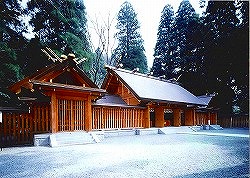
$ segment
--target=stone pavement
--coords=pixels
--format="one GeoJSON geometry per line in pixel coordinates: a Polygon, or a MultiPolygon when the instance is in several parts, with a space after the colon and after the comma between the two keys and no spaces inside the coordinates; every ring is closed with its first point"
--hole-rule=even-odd
{"type": "Polygon", "coordinates": [[[50,148],[51,147],[27,147],[5,148],[0,154],[0,178],[25,177],[59,177],[88,177],[93,178],[114,177],[125,178],[144,177],[148,178],[155,177],[199,177],[249,177],[249,138],[233,136],[232,134],[243,134],[248,133],[248,130],[225,130],[220,134],[231,134],[230,136],[218,135],[212,136],[205,133],[201,135],[175,133],[164,135],[165,134],[150,135],[114,137],[105,138],[102,142],[96,144],[80,145],[50,148]]]}

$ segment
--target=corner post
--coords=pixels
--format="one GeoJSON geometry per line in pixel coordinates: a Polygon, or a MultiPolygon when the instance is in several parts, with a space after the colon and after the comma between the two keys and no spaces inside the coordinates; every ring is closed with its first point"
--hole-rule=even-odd
{"type": "Polygon", "coordinates": [[[174,109],[173,108],[174,118],[174,126],[177,127],[181,126],[181,110],[178,108],[174,109]]]}
{"type": "Polygon", "coordinates": [[[195,121],[194,113],[194,109],[186,109],[185,112],[185,124],[186,126],[190,126],[194,125],[195,121]]]}
{"type": "Polygon", "coordinates": [[[146,128],[150,128],[150,108],[148,105],[147,107],[144,111],[144,115],[143,118],[144,116],[143,121],[143,127],[146,128]]]}
{"type": "Polygon", "coordinates": [[[51,129],[52,133],[56,133],[58,130],[58,108],[56,94],[55,92],[52,92],[51,99],[51,129]]]}
{"type": "Polygon", "coordinates": [[[85,130],[87,131],[91,131],[92,129],[92,112],[91,99],[91,95],[88,95],[85,107],[85,111],[86,115],[85,120],[85,130]]]}
{"type": "Polygon", "coordinates": [[[164,127],[164,108],[161,106],[157,106],[155,109],[155,126],[158,127],[164,127]]]}

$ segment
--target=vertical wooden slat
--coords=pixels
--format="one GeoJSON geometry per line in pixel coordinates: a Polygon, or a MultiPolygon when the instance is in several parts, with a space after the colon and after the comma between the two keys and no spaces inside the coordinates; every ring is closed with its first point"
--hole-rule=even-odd
{"type": "Polygon", "coordinates": [[[8,126],[8,119],[7,121],[8,114],[7,113],[3,113],[3,124],[2,122],[3,126],[3,133],[4,139],[3,143],[6,142],[6,138],[8,126]]]}
{"type": "Polygon", "coordinates": [[[49,116],[49,111],[47,110],[49,110],[48,106],[46,106],[45,113],[45,123],[46,121],[45,126],[46,129],[44,129],[48,132],[50,130],[49,127],[49,119],[48,114],[49,116]]]}
{"type": "Polygon", "coordinates": [[[41,105],[41,116],[42,128],[42,132],[45,132],[45,110],[44,106],[45,108],[44,104],[42,107],[41,105]]]}
{"type": "Polygon", "coordinates": [[[39,106],[37,106],[37,114],[38,112],[37,117],[37,122],[38,130],[40,133],[41,129],[41,107],[39,106]]]}
{"type": "Polygon", "coordinates": [[[26,114],[24,114],[22,120],[21,128],[20,128],[22,136],[21,139],[24,144],[25,142],[25,126],[26,114]]]}

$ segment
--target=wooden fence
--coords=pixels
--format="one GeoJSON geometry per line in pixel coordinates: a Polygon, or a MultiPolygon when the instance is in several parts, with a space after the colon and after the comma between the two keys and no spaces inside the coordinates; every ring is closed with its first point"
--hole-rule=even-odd
{"type": "Polygon", "coordinates": [[[216,124],[217,120],[217,114],[215,113],[208,113],[200,112],[196,112],[195,115],[195,121],[194,125],[201,125],[208,124],[208,120],[210,120],[210,124],[216,124]]]}
{"type": "Polygon", "coordinates": [[[1,144],[3,147],[10,146],[28,144],[32,143],[33,135],[33,121],[31,115],[32,114],[24,113],[26,114],[14,113],[3,113],[3,119],[1,125],[1,144]]]}
{"type": "Polygon", "coordinates": [[[31,113],[15,112],[3,112],[2,119],[2,123],[0,123],[0,142],[2,147],[5,147],[18,145],[33,144],[33,137],[34,133],[46,133],[51,131],[50,124],[50,109],[49,105],[39,105],[32,107],[31,113]]]}
{"type": "Polygon", "coordinates": [[[247,115],[243,115],[239,116],[234,116],[224,117],[220,117],[219,116],[218,121],[217,123],[223,127],[228,128],[249,128],[249,116],[247,115]]]}
{"type": "Polygon", "coordinates": [[[92,125],[93,129],[98,129],[96,130],[104,129],[108,129],[127,128],[139,128],[143,127],[143,117],[144,111],[143,109],[135,108],[129,108],[109,107],[93,107],[92,116],[92,125]]]}

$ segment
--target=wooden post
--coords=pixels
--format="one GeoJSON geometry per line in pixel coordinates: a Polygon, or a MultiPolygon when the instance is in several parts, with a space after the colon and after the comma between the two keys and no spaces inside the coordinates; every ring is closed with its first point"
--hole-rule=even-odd
{"type": "Polygon", "coordinates": [[[181,124],[181,111],[178,107],[177,109],[173,109],[174,117],[174,126],[175,126],[179,127],[181,124]]]}
{"type": "Polygon", "coordinates": [[[195,118],[194,115],[194,109],[186,109],[185,112],[185,124],[186,126],[190,126],[194,125],[195,118]]]}
{"type": "Polygon", "coordinates": [[[51,96],[51,127],[52,133],[56,133],[58,130],[58,115],[57,102],[56,95],[54,91],[51,96]]]}
{"type": "Polygon", "coordinates": [[[217,111],[215,114],[215,121],[214,122],[216,123],[213,123],[217,125],[218,123],[217,122],[218,120],[217,115],[217,111]]]}
{"type": "Polygon", "coordinates": [[[155,126],[158,127],[164,127],[164,108],[161,106],[157,106],[155,109],[155,126]]]}
{"type": "Polygon", "coordinates": [[[89,95],[86,102],[85,113],[86,113],[85,117],[86,115],[85,120],[85,130],[87,131],[91,131],[92,129],[92,115],[91,100],[91,95],[89,95]]]}
{"type": "Polygon", "coordinates": [[[143,127],[146,128],[150,128],[150,108],[148,105],[147,107],[144,111],[143,116],[143,127]]]}
{"type": "Polygon", "coordinates": [[[1,110],[0,112],[0,133],[1,131],[0,136],[0,140],[1,138],[0,142],[1,146],[0,147],[1,147],[1,151],[2,151],[3,143],[2,139],[3,141],[3,123],[2,125],[3,121],[3,115],[1,110]]]}
{"type": "Polygon", "coordinates": [[[207,116],[207,120],[205,124],[208,125],[210,124],[208,123],[211,122],[211,119],[210,111],[208,111],[207,116]],[[210,120],[210,121],[209,121],[209,120],[210,120]]]}

